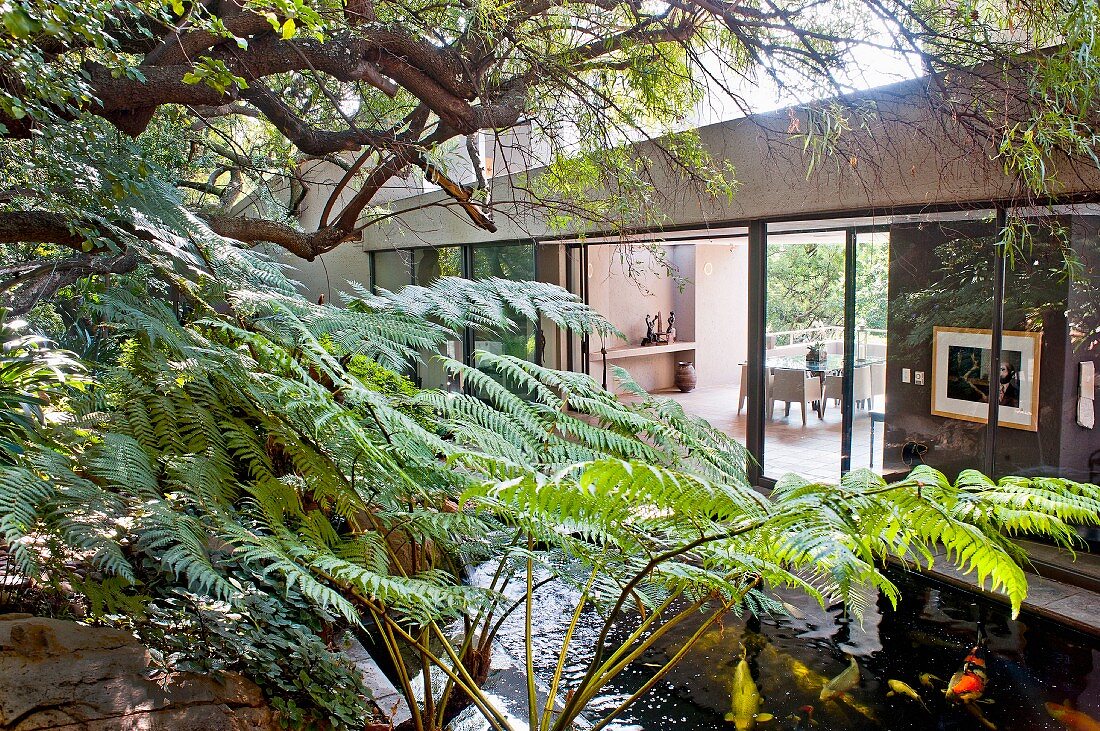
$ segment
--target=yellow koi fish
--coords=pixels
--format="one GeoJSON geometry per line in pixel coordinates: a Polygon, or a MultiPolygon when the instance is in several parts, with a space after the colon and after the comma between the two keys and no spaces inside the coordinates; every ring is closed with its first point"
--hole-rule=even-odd
{"type": "Polygon", "coordinates": [[[805,664],[789,654],[778,651],[774,646],[769,645],[763,649],[765,656],[772,661],[782,666],[785,671],[784,675],[789,679],[794,681],[795,685],[802,691],[806,693],[818,693],[829,682],[829,678],[815,671],[805,664]]]}
{"type": "Polygon", "coordinates": [[[730,686],[731,696],[731,710],[725,716],[725,720],[734,724],[737,731],[751,731],[758,722],[770,721],[773,717],[770,713],[758,713],[762,700],[757,687],[752,678],[750,668],[743,654],[735,669],[733,679],[730,686]]]}
{"type": "Polygon", "coordinates": [[[931,712],[917,691],[907,684],[901,681],[894,679],[888,679],[887,684],[890,689],[886,695],[888,696],[901,695],[912,699],[918,702],[926,711],[931,712]]]}
{"type": "Polygon", "coordinates": [[[1049,715],[1061,724],[1071,731],[1100,731],[1100,722],[1087,714],[1074,709],[1068,700],[1063,704],[1047,702],[1044,705],[1049,715]]]}
{"type": "Polygon", "coordinates": [[[920,684],[925,687],[932,688],[934,687],[934,682],[944,682],[941,678],[931,673],[924,673],[919,676],[920,684]]]}
{"type": "Polygon", "coordinates": [[[822,689],[819,696],[821,701],[833,700],[844,697],[846,693],[857,685],[860,680],[860,669],[854,657],[849,655],[850,665],[827,683],[822,689]]]}

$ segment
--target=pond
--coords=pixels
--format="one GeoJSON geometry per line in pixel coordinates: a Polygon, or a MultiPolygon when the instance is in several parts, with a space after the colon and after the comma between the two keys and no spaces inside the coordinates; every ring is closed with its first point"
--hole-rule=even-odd
{"type": "MultiPolygon", "coordinates": [[[[762,731],[808,728],[830,731],[887,729],[891,731],[999,728],[1003,731],[1050,729],[1100,730],[1100,691],[1100,642],[1054,623],[1028,615],[1011,621],[1006,607],[915,575],[893,574],[905,597],[895,610],[881,597],[866,610],[862,623],[847,618],[839,605],[823,609],[809,597],[792,593],[781,596],[790,606],[790,615],[759,618],[729,614],[650,693],[607,728],[620,731],[731,730],[735,727],[723,718],[731,709],[731,688],[744,646],[752,678],[763,698],[759,711],[774,718],[754,724],[762,731]],[[959,669],[976,639],[978,618],[983,622],[988,642],[989,682],[984,703],[976,705],[985,721],[944,701],[943,682],[921,683],[922,674],[946,679],[959,669]],[[822,686],[850,666],[853,659],[860,669],[859,682],[841,699],[821,701],[822,686]],[[902,681],[918,692],[924,704],[902,695],[887,696],[890,680],[902,681]],[[1052,718],[1065,706],[1087,715],[1052,718]]],[[[488,688],[523,728],[522,617],[514,617],[512,626],[506,629],[488,688]]],[[[620,675],[588,709],[587,717],[597,719],[639,688],[694,629],[685,623],[620,675]]],[[[537,604],[537,673],[544,682],[552,673],[555,646],[572,598],[561,588],[547,587],[537,604]]],[[[582,626],[573,647],[592,648],[598,627],[582,626]]],[[[581,677],[586,658],[578,657],[567,670],[567,680],[581,677]]],[[[481,725],[469,718],[458,727],[465,731],[481,725]]]]}

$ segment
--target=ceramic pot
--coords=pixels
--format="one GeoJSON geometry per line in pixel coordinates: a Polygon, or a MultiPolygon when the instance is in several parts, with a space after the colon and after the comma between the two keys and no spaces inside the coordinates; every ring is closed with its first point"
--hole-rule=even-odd
{"type": "Polygon", "coordinates": [[[677,388],[682,392],[690,392],[697,386],[697,376],[692,362],[679,362],[676,369],[674,382],[677,388]]]}

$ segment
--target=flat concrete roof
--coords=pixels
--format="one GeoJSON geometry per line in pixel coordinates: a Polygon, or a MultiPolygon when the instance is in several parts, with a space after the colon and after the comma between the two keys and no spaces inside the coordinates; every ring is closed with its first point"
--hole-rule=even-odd
{"type": "MultiPolygon", "coordinates": [[[[817,109],[838,103],[850,111],[853,130],[841,140],[839,155],[818,160],[810,173],[811,157],[798,134],[811,126],[809,107],[783,109],[697,128],[702,143],[715,160],[732,162],[739,188],[732,200],[717,200],[687,190],[657,152],[657,142],[649,141],[634,145],[638,152],[656,161],[651,168],[667,228],[711,228],[757,219],[828,216],[854,211],[868,213],[927,207],[968,207],[996,201],[1026,200],[1017,181],[1005,174],[992,140],[977,137],[934,107],[935,92],[927,76],[816,104],[817,109]]],[[[512,186],[524,177],[514,175],[490,180],[497,232],[476,228],[458,206],[432,207],[449,199],[441,190],[393,202],[401,223],[371,227],[364,233],[366,250],[500,242],[607,233],[594,226],[565,231],[550,229],[524,190],[512,186]]],[[[1100,173],[1093,167],[1065,160],[1059,162],[1059,195],[1076,196],[1100,191],[1100,173]]],[[[539,168],[528,171],[527,176],[538,176],[539,168]]]]}

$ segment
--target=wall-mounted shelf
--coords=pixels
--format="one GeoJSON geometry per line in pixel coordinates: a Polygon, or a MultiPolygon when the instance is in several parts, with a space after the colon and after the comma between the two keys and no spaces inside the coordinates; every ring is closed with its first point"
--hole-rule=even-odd
{"type": "MultiPolygon", "coordinates": [[[[606,360],[615,360],[647,356],[667,353],[696,350],[696,341],[679,341],[674,343],[668,344],[645,346],[621,346],[607,349],[606,360]]],[[[602,353],[597,350],[590,354],[591,361],[601,361],[605,358],[602,353]]]]}

